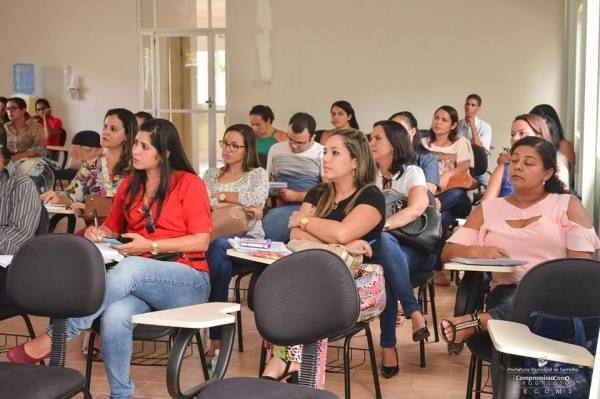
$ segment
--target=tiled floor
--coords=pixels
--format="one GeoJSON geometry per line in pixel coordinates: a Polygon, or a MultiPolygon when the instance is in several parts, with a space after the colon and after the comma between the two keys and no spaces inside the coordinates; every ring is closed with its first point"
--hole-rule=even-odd
{"type": "MultiPolygon", "coordinates": [[[[454,399],[463,398],[465,394],[470,354],[466,348],[460,356],[447,355],[445,342],[433,343],[433,328],[431,316],[427,315],[427,319],[432,336],[431,341],[426,344],[426,368],[419,368],[419,345],[411,340],[410,320],[397,329],[400,374],[390,379],[380,378],[383,398],[454,399]]],[[[253,314],[243,303],[244,353],[238,353],[236,344],[226,376],[257,376],[259,364],[261,340],[255,328],[253,314]]],[[[131,377],[136,385],[135,398],[168,398],[165,381],[166,368],[162,366],[132,366],[131,377]]],[[[351,397],[357,399],[375,397],[369,360],[365,363],[351,370],[351,397]]],[[[456,286],[449,287],[436,287],[436,300],[438,320],[452,316],[456,286]]],[[[202,373],[196,352],[185,360],[181,375],[183,389],[188,388],[203,381],[202,373]]],[[[108,398],[109,390],[103,363],[94,363],[91,390],[94,398],[108,398]]],[[[70,340],[68,345],[67,366],[85,372],[85,360],[81,352],[82,336],[70,340]]],[[[343,374],[327,373],[325,388],[334,392],[344,398],[343,374]]],[[[20,318],[14,318],[0,323],[0,332],[26,333],[25,326],[20,318]]],[[[375,343],[378,366],[380,370],[381,355],[379,345],[379,323],[376,319],[371,326],[375,343]]],[[[47,318],[33,318],[35,332],[42,332],[47,325],[47,318]]],[[[366,347],[366,340],[362,338],[355,338],[351,346],[366,347]]],[[[204,345],[208,347],[207,331],[203,331],[204,345]]],[[[1,354],[0,361],[7,361],[6,354],[1,354]]],[[[330,359],[335,353],[335,349],[329,349],[330,359]]],[[[492,396],[484,395],[486,399],[492,396]]]]}

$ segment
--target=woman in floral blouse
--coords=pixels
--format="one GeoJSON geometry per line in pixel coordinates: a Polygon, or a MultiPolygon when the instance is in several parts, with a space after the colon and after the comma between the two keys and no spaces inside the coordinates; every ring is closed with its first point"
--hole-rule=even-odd
{"type": "Polygon", "coordinates": [[[73,210],[83,210],[85,206],[85,198],[88,194],[112,198],[116,193],[118,188],[124,177],[130,174],[132,170],[132,151],[133,143],[138,127],[134,114],[126,109],[119,108],[109,110],[105,116],[101,139],[101,145],[105,150],[103,154],[84,163],[67,189],[59,194],[53,191],[46,192],[40,196],[45,203],[68,205],[73,210]]]}
{"type": "MultiPolygon", "coordinates": [[[[267,200],[269,187],[268,174],[259,164],[255,134],[250,126],[243,124],[237,124],[228,128],[220,144],[225,165],[221,168],[211,168],[206,171],[203,178],[208,190],[212,208],[217,209],[225,206],[240,205],[250,208],[254,211],[256,223],[245,237],[264,238],[264,233],[260,219],[262,219],[262,210],[267,200]]],[[[208,302],[227,302],[229,285],[232,272],[232,262],[225,252],[231,247],[227,240],[232,236],[223,236],[215,239],[210,245],[206,255],[210,273],[211,291],[208,302]]],[[[220,348],[221,334],[221,327],[210,328],[211,352],[220,348]]],[[[236,260],[236,264],[244,262],[236,260]]]]}

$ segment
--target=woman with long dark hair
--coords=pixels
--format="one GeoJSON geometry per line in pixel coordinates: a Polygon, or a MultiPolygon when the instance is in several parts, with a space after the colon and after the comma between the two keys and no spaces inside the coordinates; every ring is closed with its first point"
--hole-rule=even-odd
{"type": "MultiPolygon", "coordinates": [[[[101,316],[101,339],[105,366],[112,398],[128,398],[133,396],[135,387],[129,375],[132,346],[131,338],[134,326],[130,316],[154,310],[163,310],[206,302],[210,291],[207,263],[205,257],[212,229],[210,203],[204,183],[196,174],[183,150],[178,132],[172,123],[163,119],[153,119],[142,124],[133,147],[133,172],[120,186],[105,224],[97,229],[92,225],[84,235],[93,242],[102,242],[105,237],[127,239],[128,243],[112,246],[127,257],[107,272],[106,296],[101,307],[94,315],[69,320],[68,339],[88,328],[97,317],[101,316]],[[171,261],[151,259],[152,255],[166,254],[175,253],[171,261]]],[[[50,356],[52,328],[48,328],[48,332],[31,341],[13,348],[7,356],[12,362],[33,364],[50,356]]]]}
{"type": "Polygon", "coordinates": [[[380,316],[382,357],[382,375],[386,378],[391,378],[399,372],[396,340],[397,300],[401,302],[404,313],[412,322],[413,331],[412,339],[416,342],[426,339],[430,334],[421,307],[416,300],[410,280],[410,273],[429,271],[433,268],[435,256],[402,243],[388,231],[405,226],[419,218],[429,204],[424,173],[418,166],[414,165],[415,156],[408,133],[401,123],[387,120],[375,123],[371,134],[370,143],[374,159],[378,167],[377,186],[383,189],[394,189],[407,198],[407,207],[387,219],[381,237],[381,247],[379,253],[386,281],[387,304],[380,316]]]}
{"type": "Polygon", "coordinates": [[[265,105],[256,105],[251,110],[249,114],[250,124],[256,136],[256,147],[258,153],[268,154],[269,150],[273,145],[286,140],[286,132],[275,128],[272,124],[274,122],[275,116],[271,108],[265,105]]]}
{"type": "Polygon", "coordinates": [[[323,145],[325,145],[328,139],[338,131],[344,129],[354,129],[358,130],[359,126],[357,121],[355,112],[350,103],[344,100],[340,100],[333,103],[330,110],[331,116],[331,122],[335,129],[328,130],[322,133],[319,142],[323,145]]]}
{"type": "MultiPolygon", "coordinates": [[[[440,186],[441,190],[445,189],[451,177],[469,171],[469,167],[473,167],[474,158],[470,142],[465,137],[459,137],[457,129],[458,121],[458,113],[453,107],[444,105],[436,110],[432,121],[432,125],[427,137],[423,138],[422,142],[425,147],[437,156],[440,179],[440,186]]],[[[458,188],[451,188],[437,195],[440,205],[439,209],[442,215],[442,234],[440,242],[440,251],[443,247],[448,227],[452,217],[464,218],[468,216],[472,207],[471,202],[465,190],[458,188]]],[[[450,282],[443,272],[443,265],[439,255],[434,268],[435,280],[436,285],[449,286],[450,282]]]]}

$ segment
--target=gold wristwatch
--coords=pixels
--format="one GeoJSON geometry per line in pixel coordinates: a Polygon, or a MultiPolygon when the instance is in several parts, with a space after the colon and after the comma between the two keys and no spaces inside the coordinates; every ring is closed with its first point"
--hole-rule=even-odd
{"type": "Polygon", "coordinates": [[[158,255],[159,253],[158,242],[156,241],[152,241],[152,245],[150,250],[150,254],[154,255],[158,255]]]}
{"type": "Polygon", "coordinates": [[[386,219],[385,223],[383,227],[383,231],[388,231],[390,227],[390,224],[388,220],[386,219]]]}
{"type": "Polygon", "coordinates": [[[305,214],[300,220],[300,228],[304,231],[306,231],[306,228],[312,216],[311,214],[305,214]]]}
{"type": "Polygon", "coordinates": [[[218,199],[220,202],[224,202],[226,199],[226,194],[225,192],[221,192],[223,193],[219,194],[218,199]]]}

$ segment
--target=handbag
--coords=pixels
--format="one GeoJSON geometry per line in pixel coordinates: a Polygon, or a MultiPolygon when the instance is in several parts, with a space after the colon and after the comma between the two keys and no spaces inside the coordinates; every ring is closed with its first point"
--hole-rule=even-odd
{"type": "Polygon", "coordinates": [[[333,253],[339,256],[349,269],[354,277],[355,284],[359,295],[360,307],[359,317],[357,322],[367,322],[373,319],[381,313],[386,305],[386,298],[384,274],[382,266],[375,264],[368,264],[362,263],[363,257],[365,250],[355,250],[340,244],[328,244],[311,241],[304,239],[291,239],[287,245],[291,252],[296,252],[313,249],[322,249],[333,253]]]}
{"type": "Polygon", "coordinates": [[[254,218],[254,213],[248,208],[238,205],[234,205],[232,206],[226,206],[215,209],[212,213],[213,232],[210,238],[210,242],[219,237],[223,236],[240,235],[244,235],[253,228],[255,223],[254,218]]]}
{"type": "MultiPolygon", "coordinates": [[[[432,193],[427,190],[427,194],[429,199],[429,204],[423,214],[416,220],[404,226],[389,231],[398,241],[429,253],[437,253],[439,240],[441,235],[441,216],[435,204],[435,198],[432,193]]],[[[385,189],[383,192],[386,204],[386,218],[390,217],[408,206],[408,198],[404,195],[396,190],[392,189],[385,189]]]]}
{"type": "Polygon", "coordinates": [[[363,255],[367,252],[364,250],[354,250],[340,244],[329,244],[306,240],[307,239],[291,239],[287,245],[288,249],[293,252],[298,252],[311,249],[322,249],[333,253],[339,256],[355,277],[358,270],[363,260],[363,255]]]}
{"type": "MultiPolygon", "coordinates": [[[[588,398],[592,374],[589,367],[581,367],[574,365],[542,359],[526,358],[524,368],[529,371],[525,373],[527,378],[532,377],[544,382],[538,390],[530,389],[523,392],[521,398],[588,398]]],[[[530,317],[537,317],[531,331],[537,335],[554,340],[582,346],[595,355],[598,341],[598,336],[600,325],[600,316],[582,317],[557,316],[547,312],[538,311],[531,313],[530,317]]]]}
{"type": "Polygon", "coordinates": [[[458,174],[451,176],[446,186],[442,189],[437,191],[437,195],[438,195],[452,188],[460,188],[466,190],[472,190],[478,187],[478,182],[473,178],[469,172],[463,172],[458,174]]]}
{"type": "Polygon", "coordinates": [[[110,209],[112,205],[112,197],[104,197],[96,195],[87,195],[85,199],[85,206],[84,211],[82,216],[87,226],[94,223],[94,210],[96,210],[98,217],[107,217],[109,213],[110,209]]]}

